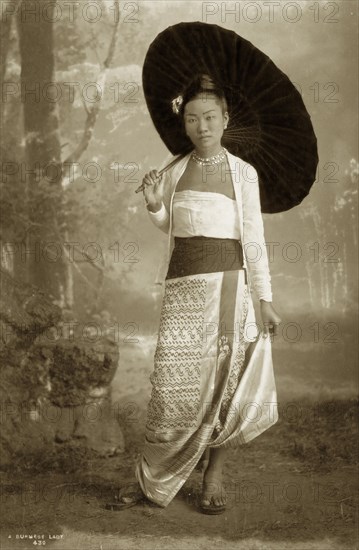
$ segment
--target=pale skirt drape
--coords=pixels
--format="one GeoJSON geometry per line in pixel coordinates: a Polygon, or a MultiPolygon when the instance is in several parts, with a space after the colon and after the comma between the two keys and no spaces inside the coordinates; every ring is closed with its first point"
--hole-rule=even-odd
{"type": "Polygon", "coordinates": [[[185,276],[166,280],[165,284],[158,340],[154,360],[154,370],[151,376],[152,392],[148,408],[144,450],[136,464],[136,477],[145,495],[154,502],[162,506],[167,506],[188,478],[207,447],[231,447],[248,442],[278,421],[276,391],[273,371],[270,339],[260,334],[254,342],[250,342],[255,324],[254,310],[245,279],[245,271],[240,269],[185,276]]]}

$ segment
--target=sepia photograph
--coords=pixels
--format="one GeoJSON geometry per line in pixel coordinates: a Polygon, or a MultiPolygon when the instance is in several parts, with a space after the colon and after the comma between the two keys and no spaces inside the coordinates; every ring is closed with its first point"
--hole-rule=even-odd
{"type": "Polygon", "coordinates": [[[246,0],[211,2],[195,0],[0,0],[0,155],[0,549],[27,550],[39,547],[64,550],[349,550],[358,549],[358,402],[358,201],[359,161],[358,103],[358,0],[246,0]]]}

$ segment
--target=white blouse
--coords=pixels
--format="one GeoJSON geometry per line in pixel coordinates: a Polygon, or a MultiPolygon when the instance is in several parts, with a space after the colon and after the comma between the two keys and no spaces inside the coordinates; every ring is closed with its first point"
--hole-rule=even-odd
{"type": "Polygon", "coordinates": [[[182,237],[203,236],[217,238],[224,238],[240,240],[240,232],[238,210],[236,202],[225,195],[220,193],[203,191],[187,190],[174,192],[173,207],[173,220],[172,235],[178,237],[182,237]]]}
{"type": "Polygon", "coordinates": [[[200,235],[221,238],[233,238],[241,240],[244,254],[244,266],[249,272],[249,283],[254,289],[258,298],[270,302],[272,298],[271,280],[268,257],[265,241],[262,215],[260,205],[259,187],[257,173],[253,167],[238,157],[227,152],[228,161],[230,165],[236,200],[219,193],[188,190],[176,192],[175,186],[185,169],[190,157],[190,153],[180,161],[165,174],[164,198],[160,210],[154,213],[148,210],[149,218],[159,229],[168,234],[167,247],[163,260],[160,264],[157,280],[159,284],[163,284],[170,259],[170,243],[174,236],[191,236],[200,235]]]}

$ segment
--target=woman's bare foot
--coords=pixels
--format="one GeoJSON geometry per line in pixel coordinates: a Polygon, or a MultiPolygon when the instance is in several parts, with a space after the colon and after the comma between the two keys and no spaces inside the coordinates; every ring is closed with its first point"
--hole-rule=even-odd
{"type": "Polygon", "coordinates": [[[221,448],[210,448],[209,463],[203,478],[203,486],[201,502],[201,512],[208,514],[218,514],[224,512],[226,508],[226,504],[227,500],[225,491],[222,480],[222,474],[224,462],[226,455],[225,449],[221,448]]]}
{"type": "Polygon", "coordinates": [[[226,506],[227,500],[226,494],[223,483],[222,478],[222,473],[216,470],[212,470],[207,467],[203,480],[203,486],[201,502],[201,506],[208,507],[215,507],[222,508],[226,506]]]}

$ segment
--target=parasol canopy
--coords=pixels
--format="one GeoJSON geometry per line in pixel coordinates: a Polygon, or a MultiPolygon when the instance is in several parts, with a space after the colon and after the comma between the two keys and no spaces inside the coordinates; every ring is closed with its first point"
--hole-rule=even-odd
{"type": "Polygon", "coordinates": [[[261,51],[251,43],[234,32],[213,24],[191,22],[177,24],[166,29],[157,36],[148,49],[143,66],[143,87],[147,106],[153,122],[161,138],[171,153],[175,155],[187,153],[193,149],[193,145],[185,134],[178,118],[172,109],[172,101],[182,93],[190,81],[198,74],[208,74],[221,85],[227,100],[230,120],[221,143],[232,153],[254,166],[258,173],[262,213],[273,213],[285,211],[299,204],[307,196],[315,178],[318,161],[317,142],[311,121],[300,94],[285,74],[261,51]]]}

